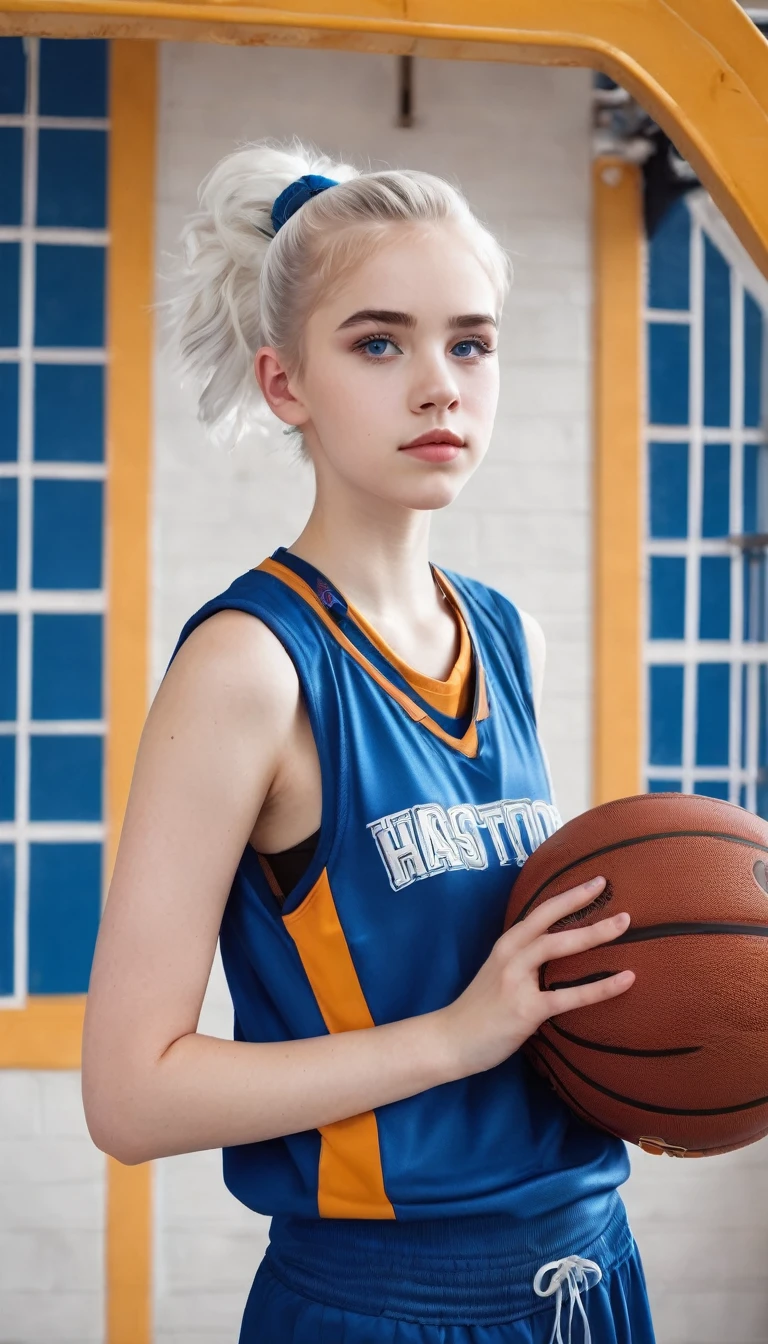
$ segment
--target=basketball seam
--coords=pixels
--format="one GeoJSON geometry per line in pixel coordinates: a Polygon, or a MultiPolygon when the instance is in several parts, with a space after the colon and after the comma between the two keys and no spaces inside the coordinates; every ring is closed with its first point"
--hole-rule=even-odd
{"type": "Polygon", "coordinates": [[[646,1058],[664,1057],[690,1054],[699,1052],[703,1047],[699,1045],[695,1046],[687,1046],[665,1049],[651,1049],[616,1046],[592,1041],[569,1032],[549,1019],[539,1030],[544,1040],[547,1040],[543,1030],[544,1025],[575,1044],[600,1052],[646,1058]]]}
{"type": "Polygon", "coordinates": [[[592,1079],[581,1071],[546,1038],[541,1036],[542,1043],[557,1056],[566,1067],[590,1087],[623,1104],[653,1113],[674,1116],[690,1116],[703,1117],[736,1113],[755,1108],[768,1104],[768,1096],[725,1107],[701,1109],[684,1109],[647,1103],[615,1092],[592,1079]]]}
{"type": "MultiPolygon", "coordinates": [[[[513,924],[520,922],[545,888],[573,868],[618,850],[649,842],[696,837],[733,842],[768,854],[768,847],[756,841],[727,833],[697,830],[678,831],[651,833],[619,841],[580,856],[546,878],[532,895],[515,918],[513,924]]],[[[533,852],[539,856],[537,863],[545,853],[546,843],[533,852]]],[[[550,839],[562,836],[562,830],[554,832],[550,839]]]]}

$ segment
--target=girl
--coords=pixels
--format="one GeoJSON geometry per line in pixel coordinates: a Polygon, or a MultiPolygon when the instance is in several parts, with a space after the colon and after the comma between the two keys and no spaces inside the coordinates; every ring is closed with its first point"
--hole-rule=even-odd
{"type": "Polygon", "coordinates": [[[617,1188],[629,1175],[625,1144],[578,1119],[522,1059],[519,1048],[546,1018],[626,992],[633,973],[542,993],[539,965],[616,938],[630,922],[622,912],[584,929],[548,930],[596,898],[603,878],[558,895],[501,936],[509,888],[526,857],[560,822],[536,722],[544,659],[542,630],[496,590],[428,562],[430,513],[451,503],[487,452],[498,398],[497,336],[511,273],[508,257],[451,184],[422,171],[357,172],[303,147],[262,142],[228,155],[202,184],[199,211],[186,225],[184,275],[172,308],[185,365],[200,378],[202,421],[242,430],[259,399],[286,425],[315,471],[316,502],[300,536],[241,576],[187,621],[146,723],[93,967],[84,1037],[83,1094],[93,1141],[124,1163],[222,1146],[225,1184],[247,1206],[272,1216],[269,1247],[248,1295],[239,1344],[538,1344],[567,1335],[601,1344],[650,1344],[653,1336],[640,1261],[617,1188]],[[204,1036],[196,1028],[218,936],[235,1009],[233,1042],[204,1036]]]}

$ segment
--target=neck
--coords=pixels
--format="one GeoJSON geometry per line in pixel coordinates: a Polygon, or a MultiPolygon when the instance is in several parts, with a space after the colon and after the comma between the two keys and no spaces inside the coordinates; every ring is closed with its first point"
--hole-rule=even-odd
{"type": "Polygon", "coordinates": [[[379,500],[369,506],[357,495],[353,507],[340,510],[335,500],[332,516],[318,497],[305,527],[288,549],[320,570],[374,626],[385,625],[392,618],[415,624],[430,620],[444,602],[433,579],[428,556],[430,512],[403,508],[391,509],[383,519],[379,500]]]}

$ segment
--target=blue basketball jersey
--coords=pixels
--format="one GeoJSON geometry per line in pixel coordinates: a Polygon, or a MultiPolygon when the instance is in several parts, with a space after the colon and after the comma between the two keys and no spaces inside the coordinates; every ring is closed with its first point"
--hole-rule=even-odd
{"type": "MultiPolygon", "coordinates": [[[[352,619],[343,596],[316,568],[281,548],[204,606],[185,624],[174,652],[206,617],[228,607],[256,615],[281,640],[296,668],[322,768],[322,816],[318,845],[308,869],[281,907],[253,847],[245,846],[219,929],[222,960],[234,1004],[234,1039],[255,1042],[282,1041],[380,1025],[443,1008],[466,988],[500,937],[510,889],[527,856],[561,823],[536,725],[528,651],[519,611],[505,596],[480,582],[432,567],[438,581],[460,606],[472,640],[475,703],[464,720],[449,719],[423,700],[352,619]]],[[[580,1121],[517,1052],[498,1066],[318,1129],[223,1149],[224,1182],[238,1199],[260,1213],[301,1217],[415,1219],[496,1213],[536,1219],[577,1201],[606,1201],[630,1172],[624,1143],[580,1121]]]]}

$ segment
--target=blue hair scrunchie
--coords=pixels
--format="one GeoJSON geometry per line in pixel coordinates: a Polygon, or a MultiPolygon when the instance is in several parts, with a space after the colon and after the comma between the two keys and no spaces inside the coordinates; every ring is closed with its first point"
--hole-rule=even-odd
{"type": "Polygon", "coordinates": [[[339,184],[336,180],[316,174],[306,174],[296,180],[283,190],[274,202],[271,213],[271,217],[275,233],[303,204],[329,187],[339,184]]]}

